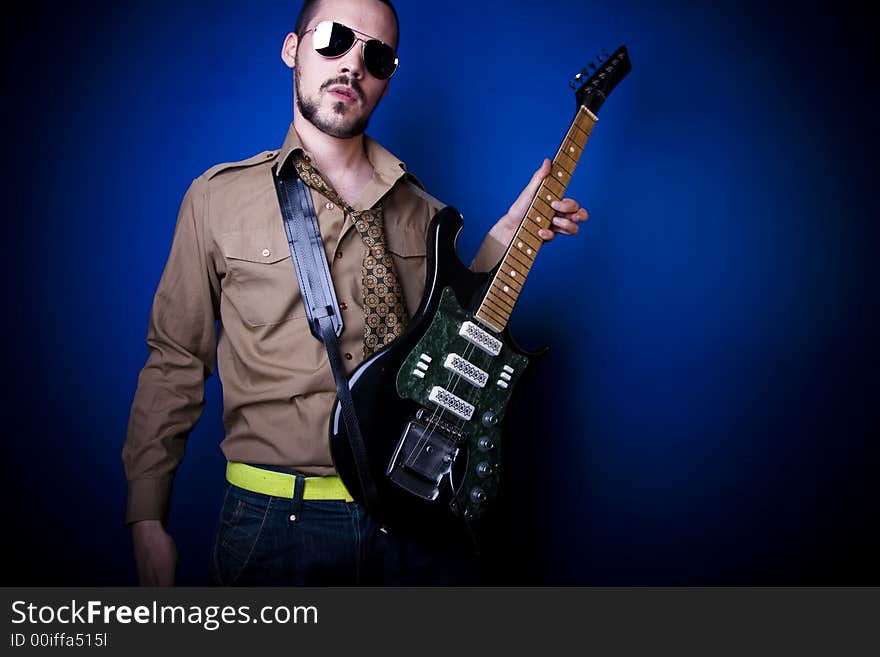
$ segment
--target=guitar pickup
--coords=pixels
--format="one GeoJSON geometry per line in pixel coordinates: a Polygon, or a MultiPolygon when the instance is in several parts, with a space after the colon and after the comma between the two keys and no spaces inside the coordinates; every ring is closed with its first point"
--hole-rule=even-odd
{"type": "Polygon", "coordinates": [[[485,387],[489,377],[488,373],[477,367],[459,355],[451,352],[447,357],[444,363],[444,367],[448,370],[460,376],[476,387],[482,388],[485,387]]]}
{"type": "Polygon", "coordinates": [[[467,421],[472,418],[475,407],[452,393],[439,386],[434,386],[429,395],[429,400],[442,408],[467,421]]]}
{"type": "Polygon", "coordinates": [[[459,330],[459,335],[467,341],[487,353],[493,356],[499,355],[502,347],[502,342],[472,322],[468,321],[462,324],[459,330]]]}

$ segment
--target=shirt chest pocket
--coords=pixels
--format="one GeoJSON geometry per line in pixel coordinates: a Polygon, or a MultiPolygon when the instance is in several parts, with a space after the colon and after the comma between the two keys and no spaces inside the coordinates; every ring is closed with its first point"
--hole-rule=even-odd
{"type": "Polygon", "coordinates": [[[225,233],[219,236],[217,240],[227,265],[227,274],[223,282],[223,293],[226,300],[249,326],[262,326],[276,324],[293,318],[306,316],[299,285],[292,263],[289,247],[283,232],[260,228],[245,231],[225,233]]]}
{"type": "Polygon", "coordinates": [[[391,254],[397,276],[403,290],[404,298],[408,313],[412,316],[419,305],[423,294],[426,277],[426,232],[418,229],[386,226],[385,236],[387,249],[391,254]]]}

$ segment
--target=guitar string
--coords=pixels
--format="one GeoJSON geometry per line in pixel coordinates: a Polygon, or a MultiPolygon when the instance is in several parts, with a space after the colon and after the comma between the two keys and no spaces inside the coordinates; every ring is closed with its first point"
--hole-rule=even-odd
{"type": "MultiPolygon", "coordinates": [[[[444,419],[446,411],[441,405],[435,403],[435,409],[427,423],[429,430],[417,444],[416,448],[411,453],[408,465],[411,465],[416,455],[428,439],[434,435],[435,429],[440,429],[440,421],[444,419]]],[[[464,377],[453,372],[446,386],[446,390],[454,394],[458,388],[458,384],[464,377]]],[[[480,393],[480,388],[466,381],[473,389],[470,395],[463,395],[459,397],[468,403],[473,402],[480,393]]],[[[462,356],[464,360],[470,361],[475,349],[474,344],[468,344],[462,356]]],[[[460,419],[450,422],[459,432],[463,431],[465,425],[471,420],[460,419]]],[[[451,490],[454,498],[458,495],[455,484],[451,465],[448,473],[451,490]]],[[[440,432],[441,437],[448,445],[458,442],[454,439],[445,438],[444,432],[440,432]]],[[[469,461],[469,452],[465,453],[469,461]]]]}
{"type": "MultiPolygon", "coordinates": [[[[435,402],[435,408],[430,418],[425,421],[427,429],[429,429],[427,433],[423,433],[421,438],[417,442],[416,446],[410,453],[406,463],[407,466],[412,466],[417,455],[433,434],[434,430],[432,424],[439,427],[439,421],[442,417],[443,408],[435,402]],[[438,409],[441,413],[440,418],[437,418],[438,409]]],[[[450,372],[450,377],[446,384],[445,389],[451,388],[452,379],[457,376],[454,372],[450,372]]]]}
{"type": "MultiPolygon", "coordinates": [[[[455,379],[454,383],[447,388],[450,393],[454,394],[458,386],[459,381],[464,377],[454,374],[450,380],[455,379]]],[[[450,463],[449,474],[450,487],[453,493],[453,497],[457,496],[457,491],[454,483],[453,468],[450,463]]],[[[469,361],[475,348],[470,342],[465,349],[462,358],[469,361]]],[[[469,420],[459,419],[460,425],[456,427],[459,432],[463,431],[465,425],[469,420]]],[[[440,413],[440,419],[443,419],[444,409],[438,406],[440,413]]],[[[472,386],[477,395],[480,391],[476,386],[472,386]]],[[[470,403],[474,398],[464,400],[470,403]]],[[[455,426],[455,421],[449,423],[455,426]]],[[[466,451],[466,456],[469,457],[469,452],[466,451]]],[[[456,442],[453,438],[452,443],[456,442]]],[[[464,465],[467,468],[469,464],[464,465]]]]}
{"type": "MultiPolygon", "coordinates": [[[[417,447],[410,453],[407,465],[412,465],[416,455],[430,438],[434,435],[435,429],[439,429],[441,423],[447,410],[435,401],[435,408],[431,416],[426,423],[428,430],[417,443],[417,447]]],[[[452,372],[452,375],[446,385],[446,390],[453,395],[457,389],[458,383],[463,377],[452,372]]],[[[470,404],[480,393],[480,388],[472,385],[473,389],[471,395],[463,394],[459,398],[470,404]]],[[[464,426],[471,420],[465,420],[459,418],[450,423],[460,432],[464,430],[464,426]]],[[[475,348],[470,342],[462,357],[468,362],[475,348]]],[[[553,161],[558,158],[566,139],[570,139],[571,125],[553,161]]],[[[449,474],[450,486],[455,496],[454,480],[452,474],[452,467],[450,467],[449,474]]],[[[447,439],[442,431],[441,436],[447,444],[457,442],[453,439],[447,439]]],[[[577,116],[572,124],[576,125],[577,116]]],[[[532,205],[537,195],[532,200],[532,205]]]]}
{"type": "MultiPolygon", "coordinates": [[[[478,387],[472,385],[471,395],[469,396],[464,394],[460,397],[469,403],[474,402],[476,397],[480,395],[481,389],[478,387]]],[[[463,357],[467,360],[469,360],[475,348],[472,344],[469,344],[463,357]]],[[[453,491],[453,495],[456,496],[457,494],[455,487],[451,469],[449,475],[450,487],[453,491]]],[[[461,423],[457,430],[462,431],[468,421],[461,419],[461,423]]],[[[495,356],[491,356],[489,363],[490,367],[493,363],[495,356]]],[[[458,382],[457,381],[451,392],[454,392],[458,382]]],[[[469,451],[466,456],[470,456],[469,451]]],[[[490,382],[487,378],[487,384],[490,382]]],[[[469,467],[470,463],[465,467],[469,467]]]]}
{"type": "MultiPolygon", "coordinates": [[[[430,418],[426,421],[426,425],[429,429],[427,433],[423,433],[423,437],[417,442],[416,448],[412,451],[406,464],[411,466],[417,454],[434,433],[434,428],[439,428],[445,409],[439,404],[435,403],[435,407],[430,418]]],[[[446,384],[445,389],[452,393],[457,386],[458,380],[453,384],[453,379],[461,379],[461,376],[450,370],[450,377],[446,384]]],[[[456,441],[444,438],[448,445],[456,441]]],[[[469,353],[466,358],[470,356],[469,353]]]]}
{"type": "MultiPolygon", "coordinates": [[[[428,440],[434,435],[435,431],[440,429],[440,424],[447,410],[435,402],[435,407],[430,418],[426,422],[427,430],[418,441],[406,460],[406,465],[411,466],[414,462],[416,457],[428,440]]],[[[445,389],[453,395],[462,377],[451,370],[445,389]]],[[[471,356],[474,349],[473,344],[468,344],[462,357],[467,361],[471,356]]],[[[447,445],[453,445],[458,441],[454,438],[447,438],[444,431],[438,433],[447,445]]],[[[451,487],[454,491],[452,472],[452,465],[449,470],[451,487]]],[[[467,421],[461,419],[461,425],[457,427],[458,431],[462,430],[467,421]]],[[[456,426],[454,421],[449,425],[456,426]]]]}

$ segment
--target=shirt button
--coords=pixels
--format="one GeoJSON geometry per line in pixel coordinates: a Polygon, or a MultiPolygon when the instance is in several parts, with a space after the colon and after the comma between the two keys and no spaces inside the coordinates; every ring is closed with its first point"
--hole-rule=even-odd
{"type": "Polygon", "coordinates": [[[343,256],[343,252],[341,251],[337,251],[335,256],[337,260],[338,259],[341,259],[343,256]]]}
{"type": "Polygon", "coordinates": [[[262,256],[265,257],[269,257],[271,253],[272,252],[268,249],[263,249],[262,252],[262,256]]]}
{"type": "Polygon", "coordinates": [[[339,305],[340,309],[343,310],[347,310],[347,304],[343,302],[342,301],[339,305]]]}
{"type": "Polygon", "coordinates": [[[351,353],[345,353],[345,355],[344,355],[347,360],[352,360],[353,357],[351,353]]]}
{"type": "Polygon", "coordinates": [[[325,208],[328,210],[332,210],[336,207],[335,206],[332,202],[328,202],[325,204],[325,208]]]}

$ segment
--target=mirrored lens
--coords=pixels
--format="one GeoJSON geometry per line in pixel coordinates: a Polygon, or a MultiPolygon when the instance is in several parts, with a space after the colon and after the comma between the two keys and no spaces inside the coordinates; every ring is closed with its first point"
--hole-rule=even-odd
{"type": "Polygon", "coordinates": [[[355,42],[355,34],[351,29],[344,25],[330,21],[323,21],[314,28],[313,35],[313,46],[316,52],[325,57],[337,57],[343,55],[352,47],[355,42]]]}
{"type": "Polygon", "coordinates": [[[368,40],[364,46],[364,62],[366,67],[371,74],[378,79],[389,79],[396,69],[398,60],[394,51],[391,47],[377,40],[368,40]]]}

